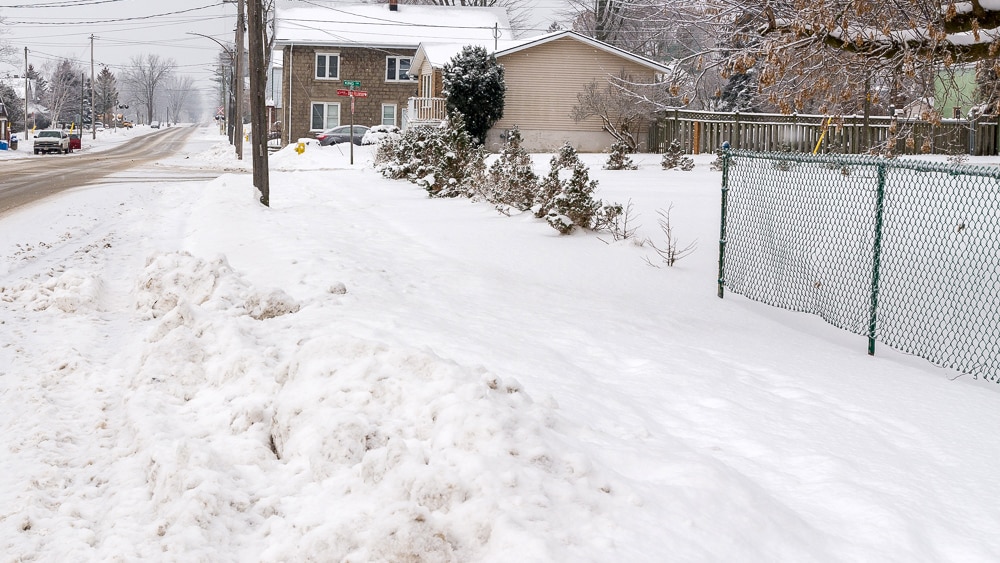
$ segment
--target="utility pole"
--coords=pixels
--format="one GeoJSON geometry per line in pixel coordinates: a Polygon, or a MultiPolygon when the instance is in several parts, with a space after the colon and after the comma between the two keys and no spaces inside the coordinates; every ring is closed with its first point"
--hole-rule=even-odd
{"type": "Polygon", "coordinates": [[[92,139],[96,140],[96,117],[94,112],[95,106],[94,107],[95,97],[94,84],[95,80],[94,69],[94,41],[95,37],[92,33],[90,37],[91,57],[91,86],[90,90],[91,96],[91,101],[90,108],[91,112],[92,134],[92,139]]]}
{"type": "Polygon", "coordinates": [[[249,52],[251,127],[251,142],[253,169],[253,183],[260,193],[260,203],[269,207],[269,184],[266,113],[265,93],[267,80],[265,32],[264,11],[260,0],[247,0],[249,7],[249,52]]]}
{"type": "Polygon", "coordinates": [[[25,71],[24,75],[25,85],[25,94],[24,131],[24,138],[26,142],[29,137],[27,124],[28,122],[29,92],[28,63],[28,48],[24,47],[25,65],[25,71]]]}
{"type": "Polygon", "coordinates": [[[234,83],[236,104],[235,143],[237,156],[240,161],[243,157],[243,107],[244,103],[243,96],[243,79],[244,73],[243,69],[244,45],[244,24],[245,26],[244,0],[237,0],[237,20],[236,35],[235,78],[235,85],[234,83]]]}
{"type": "Polygon", "coordinates": [[[81,98],[80,103],[80,131],[79,135],[82,142],[82,133],[84,129],[84,113],[85,95],[84,95],[86,83],[85,78],[85,73],[81,73],[81,87],[80,94],[81,98]]]}

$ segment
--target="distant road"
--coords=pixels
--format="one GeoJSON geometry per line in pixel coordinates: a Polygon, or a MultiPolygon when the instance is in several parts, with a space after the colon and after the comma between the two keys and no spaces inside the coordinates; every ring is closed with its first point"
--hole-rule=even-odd
{"type": "MultiPolygon", "coordinates": [[[[147,170],[139,165],[168,157],[182,148],[197,126],[177,126],[134,138],[118,146],[105,150],[89,153],[85,150],[76,152],[72,155],[33,155],[32,157],[6,160],[0,168],[0,216],[17,207],[48,197],[66,190],[90,184],[111,174],[135,168],[129,180],[137,183],[175,179],[164,175],[164,169],[147,170]]],[[[178,181],[211,179],[220,174],[207,171],[196,171],[188,170],[185,178],[174,178],[178,181]]],[[[31,151],[30,141],[24,143],[23,150],[31,151]]]]}

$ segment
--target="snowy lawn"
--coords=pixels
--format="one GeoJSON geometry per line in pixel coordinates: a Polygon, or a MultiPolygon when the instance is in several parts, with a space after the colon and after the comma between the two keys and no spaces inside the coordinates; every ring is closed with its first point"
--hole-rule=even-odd
{"type": "MultiPolygon", "coordinates": [[[[698,250],[672,268],[660,267],[652,248],[587,232],[564,236],[529,214],[504,217],[486,203],[431,199],[410,183],[383,179],[370,166],[371,148],[357,146],[352,167],[345,148],[309,145],[301,156],[290,147],[271,156],[271,209],[255,204],[248,174],[225,174],[208,183],[114,183],[87,187],[0,217],[0,561],[901,561],[1000,561],[1000,481],[996,477],[1000,389],[881,347],[876,357],[866,356],[866,341],[812,317],[774,309],[732,295],[716,298],[720,173],[709,170],[712,155],[697,157],[694,172],[662,171],[656,155],[637,155],[638,171],[603,171],[604,155],[583,155],[605,201],[633,202],[641,237],[663,243],[656,212],[673,204],[672,225],[682,244],[697,240],[698,250]]],[[[211,126],[195,134],[186,153],[163,162],[232,170],[233,152],[211,126]]],[[[547,171],[548,155],[536,155],[537,171],[547,171]]]]}

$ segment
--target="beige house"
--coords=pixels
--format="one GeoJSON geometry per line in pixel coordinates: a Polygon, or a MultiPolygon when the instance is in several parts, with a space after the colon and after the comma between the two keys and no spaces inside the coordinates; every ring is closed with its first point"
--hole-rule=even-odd
{"type": "MultiPolygon", "coordinates": [[[[572,111],[585,87],[595,80],[602,84],[624,74],[636,82],[651,83],[657,76],[670,73],[671,69],[663,65],[571,31],[561,31],[523,40],[494,43],[493,41],[474,43],[494,52],[498,62],[504,66],[507,89],[503,118],[488,132],[486,145],[491,150],[499,150],[505,133],[517,125],[521,132],[526,150],[538,152],[553,151],[567,141],[582,152],[599,152],[610,148],[613,138],[602,129],[601,119],[597,116],[578,122],[573,119],[572,111]]],[[[410,112],[414,120],[443,118],[443,110],[441,69],[463,45],[422,43],[416,53],[410,73],[419,80],[419,96],[410,102],[410,112]]],[[[644,143],[647,124],[643,123],[637,137],[644,143]]]]}
{"type": "Polygon", "coordinates": [[[282,143],[292,143],[301,138],[309,138],[326,129],[348,124],[405,126],[409,118],[406,110],[409,99],[417,95],[417,82],[408,73],[414,55],[421,41],[457,42],[480,41],[494,37],[497,29],[509,33],[506,12],[500,8],[403,4],[391,0],[387,3],[355,4],[345,3],[317,4],[279,9],[276,14],[274,47],[281,52],[274,58],[282,62],[280,80],[274,80],[282,90],[273,96],[282,124],[282,143]]]}

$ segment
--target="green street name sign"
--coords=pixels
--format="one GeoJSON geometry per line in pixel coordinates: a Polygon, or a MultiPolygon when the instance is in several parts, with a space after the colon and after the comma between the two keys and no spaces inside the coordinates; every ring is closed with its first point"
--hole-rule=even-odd
{"type": "Polygon", "coordinates": [[[356,88],[361,86],[361,82],[360,81],[356,81],[344,80],[343,83],[345,86],[352,87],[356,88]]]}

